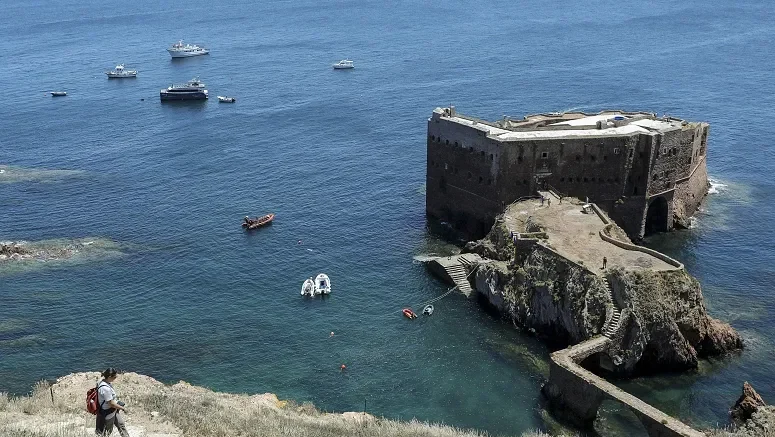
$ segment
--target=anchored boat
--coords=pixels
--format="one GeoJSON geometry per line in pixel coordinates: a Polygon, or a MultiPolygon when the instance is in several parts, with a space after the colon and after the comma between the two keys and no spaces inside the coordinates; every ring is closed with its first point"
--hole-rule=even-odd
{"type": "Polygon", "coordinates": [[[352,60],[340,60],[340,61],[334,64],[333,63],[333,68],[336,69],[352,69],[354,68],[354,64],[352,60]]]}
{"type": "Polygon", "coordinates": [[[50,93],[52,96],[53,97],[59,97],[66,96],[67,94],[67,92],[63,91],[53,91],[50,93]]]}
{"type": "Polygon", "coordinates": [[[316,294],[321,294],[325,295],[330,294],[331,290],[331,283],[329,278],[325,273],[320,273],[315,279],[315,290],[316,294]]]}
{"type": "Polygon", "coordinates": [[[192,100],[206,100],[208,97],[208,92],[205,88],[205,84],[201,82],[198,78],[194,78],[185,84],[178,84],[172,85],[165,89],[160,90],[160,97],[161,101],[192,100]]]}
{"type": "Polygon", "coordinates": [[[413,312],[411,308],[404,308],[402,311],[403,315],[408,318],[410,319],[414,319],[417,318],[417,315],[413,312]]]}
{"type": "Polygon", "coordinates": [[[428,305],[426,306],[425,306],[422,312],[424,315],[429,316],[433,314],[434,310],[434,309],[433,305],[428,305]]]}
{"type": "Polygon", "coordinates": [[[125,69],[124,64],[116,65],[115,70],[107,71],[106,74],[108,78],[134,78],[138,75],[136,70],[131,70],[125,69]]]}
{"type": "Polygon", "coordinates": [[[184,44],[182,39],[167,49],[172,58],[182,58],[203,55],[209,54],[209,50],[203,47],[201,47],[195,44],[184,44]]]}
{"type": "Polygon", "coordinates": [[[237,100],[233,97],[223,96],[217,96],[219,102],[224,103],[235,103],[236,101],[237,100]]]}
{"type": "Polygon", "coordinates": [[[251,219],[246,216],[242,223],[242,227],[246,228],[247,230],[251,230],[268,225],[272,222],[275,216],[274,212],[260,217],[255,218],[257,219],[251,219]]]}
{"type": "Polygon", "coordinates": [[[315,283],[313,279],[312,278],[308,278],[303,284],[301,290],[301,295],[304,296],[309,296],[311,297],[315,295],[315,283]]]}

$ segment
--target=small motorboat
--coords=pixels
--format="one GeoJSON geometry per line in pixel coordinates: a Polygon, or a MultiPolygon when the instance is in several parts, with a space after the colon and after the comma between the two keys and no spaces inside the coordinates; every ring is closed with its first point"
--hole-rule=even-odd
{"type": "Polygon", "coordinates": [[[67,92],[63,91],[53,91],[49,93],[53,96],[51,97],[59,97],[66,96],[67,94],[67,92]]]}
{"type": "Polygon", "coordinates": [[[303,284],[301,290],[301,295],[304,296],[309,296],[311,297],[315,295],[315,283],[313,279],[312,278],[308,278],[303,284]]]}
{"type": "Polygon", "coordinates": [[[320,294],[325,295],[330,294],[331,290],[331,285],[329,277],[325,273],[320,273],[315,279],[315,290],[316,294],[320,294]]]}
{"type": "Polygon", "coordinates": [[[410,319],[414,319],[417,318],[417,315],[413,312],[411,308],[404,308],[402,311],[403,315],[408,318],[410,319]]]}
{"type": "Polygon", "coordinates": [[[336,69],[352,69],[354,68],[354,64],[352,60],[340,60],[340,61],[334,64],[333,63],[333,68],[336,69]]]}
{"type": "Polygon", "coordinates": [[[426,306],[425,306],[422,312],[424,315],[429,316],[433,314],[434,310],[434,309],[433,305],[428,305],[426,306]]]}
{"type": "Polygon", "coordinates": [[[237,98],[225,96],[217,96],[219,102],[224,103],[235,103],[237,98]]]}
{"type": "Polygon", "coordinates": [[[274,212],[263,216],[252,219],[246,216],[242,222],[242,226],[248,230],[252,230],[270,224],[273,220],[275,216],[274,212]]]}
{"type": "Polygon", "coordinates": [[[107,71],[106,74],[108,78],[137,78],[137,70],[131,70],[125,69],[124,64],[116,65],[115,70],[107,71]]]}

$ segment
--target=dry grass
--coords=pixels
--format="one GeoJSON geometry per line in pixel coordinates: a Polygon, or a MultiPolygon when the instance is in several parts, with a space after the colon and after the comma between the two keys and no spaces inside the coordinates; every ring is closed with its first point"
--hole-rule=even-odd
{"type": "MultiPolygon", "coordinates": [[[[404,422],[384,419],[361,413],[324,413],[308,403],[298,404],[291,401],[281,401],[271,394],[252,396],[220,393],[183,383],[167,386],[142,375],[123,374],[115,384],[119,394],[131,408],[125,417],[133,437],[224,437],[245,436],[333,437],[348,436],[393,437],[403,436],[424,437],[486,437],[487,433],[416,421],[404,422]]],[[[50,386],[40,382],[29,396],[12,398],[0,393],[0,437],[76,437],[93,436],[94,417],[84,411],[85,392],[96,378],[96,374],[75,374],[61,379],[53,387],[55,396],[52,404],[50,386]]],[[[522,437],[550,437],[539,431],[525,433],[522,437]]]]}

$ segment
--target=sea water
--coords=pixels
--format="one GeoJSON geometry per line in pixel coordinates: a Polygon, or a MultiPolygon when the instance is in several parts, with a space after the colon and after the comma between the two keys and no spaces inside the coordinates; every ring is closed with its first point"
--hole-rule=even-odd
{"type": "Polygon", "coordinates": [[[547,373],[547,348],[458,293],[435,303],[435,315],[408,322],[399,312],[442,295],[447,287],[431,277],[414,257],[450,253],[450,246],[427,230],[424,207],[426,121],[434,107],[455,104],[460,112],[489,119],[547,111],[621,109],[650,111],[710,123],[708,167],[716,184],[691,229],[651,238],[647,243],[680,259],[701,282],[710,313],[740,330],[748,348],[738,356],[703,363],[697,373],[639,379],[623,384],[646,400],[700,427],[722,422],[746,379],[767,399],[775,399],[773,298],[773,152],[775,87],[772,43],[775,14],[770,2],[662,1],[637,3],[445,2],[308,1],[152,2],[18,0],[5,5],[0,32],[0,163],[26,176],[0,182],[0,240],[55,241],[88,238],[109,242],[106,255],[0,271],[0,392],[25,393],[37,380],[113,366],[173,382],[181,379],[227,392],[272,393],[333,411],[362,410],[392,418],[426,420],[510,435],[542,426],[539,388],[547,373]],[[212,95],[236,96],[238,103],[160,104],[159,89],[198,75],[212,95]],[[300,298],[301,282],[322,271],[331,277],[333,293],[326,299],[300,298]],[[211,55],[173,61],[164,49],[179,39],[211,48],[211,55]],[[278,214],[273,225],[248,234],[239,227],[243,215],[278,214]],[[108,80],[104,73],[120,62],[140,72],[136,79],[108,80]],[[343,58],[355,60],[355,70],[335,72],[330,65],[343,58]],[[67,97],[51,99],[48,91],[68,91],[67,97]]]}

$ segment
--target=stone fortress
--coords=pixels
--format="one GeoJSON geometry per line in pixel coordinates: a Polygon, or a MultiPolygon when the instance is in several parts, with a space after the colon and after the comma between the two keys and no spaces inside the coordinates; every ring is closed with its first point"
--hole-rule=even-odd
{"type": "Polygon", "coordinates": [[[633,413],[650,437],[700,437],[704,434],[646,403],[606,380],[607,376],[618,377],[696,369],[700,359],[740,351],[743,339],[732,327],[708,315],[699,282],[688,273],[680,261],[631,241],[652,233],[686,225],[708,191],[706,160],[708,125],[642,112],[604,111],[595,115],[577,112],[530,115],[518,122],[505,118],[495,123],[460,115],[452,107],[435,109],[428,122],[426,211],[429,218],[445,221],[470,240],[459,255],[432,258],[427,268],[466,295],[473,293],[507,320],[546,341],[552,348],[549,379],[541,389],[549,408],[582,429],[593,428],[603,400],[619,401],[633,413]]]}
{"type": "Polygon", "coordinates": [[[596,203],[634,240],[648,234],[688,226],[689,219],[709,190],[706,163],[708,124],[641,112],[605,111],[595,114],[572,112],[529,115],[518,121],[506,117],[494,123],[459,114],[451,107],[435,109],[428,122],[426,210],[430,217],[447,222],[468,237],[481,238],[490,230],[497,215],[504,211],[505,206],[522,197],[535,195],[538,189],[551,189],[560,195],[576,197],[596,203]]]}

